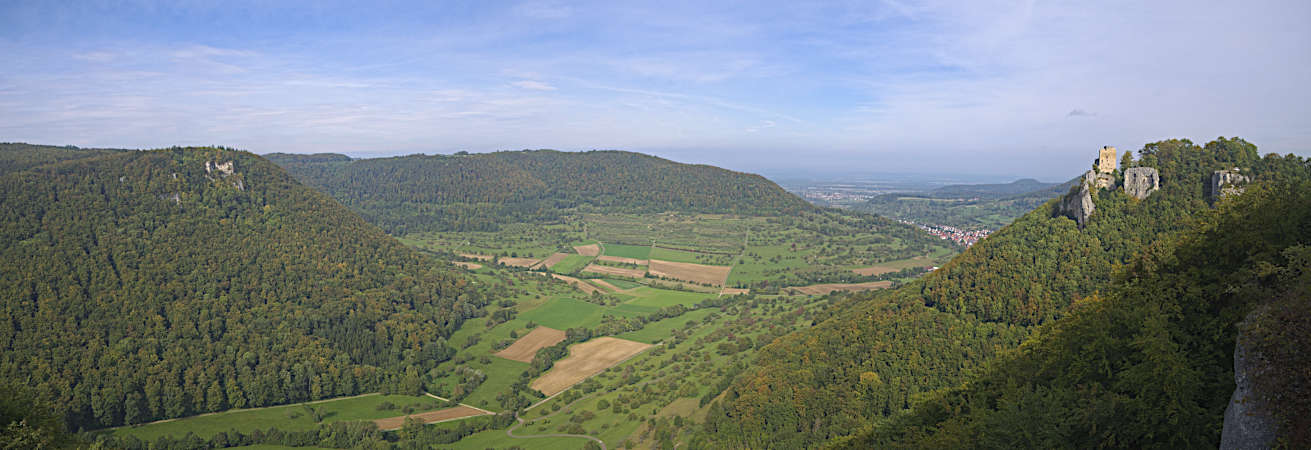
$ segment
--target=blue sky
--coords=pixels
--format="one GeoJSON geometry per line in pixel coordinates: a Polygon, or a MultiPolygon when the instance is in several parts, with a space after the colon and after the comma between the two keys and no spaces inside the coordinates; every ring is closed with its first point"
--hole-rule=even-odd
{"type": "Polygon", "coordinates": [[[337,152],[361,156],[534,148],[631,150],[747,171],[942,172],[1067,178],[1085,169],[1102,144],[1137,150],[1145,142],[1176,136],[1203,142],[1218,136],[1244,136],[1267,152],[1309,154],[1311,144],[1311,1],[851,2],[274,2],[142,1],[62,2],[9,0],[0,8],[0,141],[148,148],[176,145],[227,145],[258,152],[337,152]]]}

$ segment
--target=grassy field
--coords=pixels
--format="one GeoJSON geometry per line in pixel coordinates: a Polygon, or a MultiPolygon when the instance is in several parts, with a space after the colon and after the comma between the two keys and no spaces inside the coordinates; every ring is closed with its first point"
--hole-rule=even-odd
{"type": "Polygon", "coordinates": [[[644,246],[617,244],[604,244],[603,255],[639,259],[648,259],[651,250],[651,246],[644,246]]]}
{"type": "Polygon", "coordinates": [[[619,279],[615,278],[602,278],[607,282],[621,289],[631,289],[636,288],[642,286],[641,284],[632,281],[619,279]]]}
{"type": "Polygon", "coordinates": [[[562,274],[572,274],[576,273],[594,259],[593,257],[573,254],[567,256],[562,260],[551,268],[551,271],[562,274]]]}
{"type": "Polygon", "coordinates": [[[706,256],[695,252],[684,251],[658,247],[653,247],[651,251],[650,259],[653,259],[676,262],[697,263],[705,264],[705,261],[712,258],[706,256]]]}
{"type": "MultiPolygon", "coordinates": [[[[727,300],[727,304],[692,311],[643,325],[635,320],[622,325],[642,328],[612,336],[656,346],[571,388],[526,414],[533,421],[515,434],[583,433],[603,439],[610,448],[686,446],[686,436],[704,416],[714,386],[749,364],[758,349],[779,336],[811,325],[830,297],[774,295],[783,287],[817,284],[831,273],[855,276],[852,269],[877,266],[892,268],[922,264],[940,265],[958,251],[950,245],[909,244],[878,231],[878,227],[833,216],[814,218],[766,218],[705,215],[648,214],[644,215],[587,215],[556,225],[508,225],[496,232],[445,232],[406,235],[400,238],[407,244],[444,257],[463,252],[507,257],[544,258],[556,252],[571,253],[551,269],[558,274],[575,274],[593,258],[574,253],[573,246],[601,241],[604,255],[732,267],[726,286],[751,288],[753,293],[727,300]]],[[[719,288],[686,287],[709,292],[677,291],[674,283],[644,277],[636,281],[601,277],[623,293],[588,294],[541,273],[486,266],[465,275],[490,302],[445,340],[456,356],[421,375],[426,390],[444,396],[467,392],[461,402],[493,411],[502,411],[502,397],[531,365],[491,355],[530,331],[529,322],[557,329],[584,328],[596,330],[606,315],[637,319],[673,305],[691,306],[718,296],[719,288]],[[663,283],[668,290],[648,286],[663,283]]],[[[243,431],[274,426],[287,430],[308,430],[318,426],[302,405],[251,411],[237,411],[111,431],[148,439],[193,431],[202,436],[236,428],[243,431]]],[[[405,396],[373,396],[314,404],[324,422],[367,420],[401,415],[375,409],[383,400],[403,406],[405,396]]],[[[454,443],[453,448],[582,448],[588,441],[577,438],[513,439],[502,430],[488,430],[454,443]]]]}
{"type": "Polygon", "coordinates": [[[171,421],[119,428],[110,431],[117,435],[131,435],[143,440],[153,440],[161,436],[182,436],[191,431],[204,439],[221,432],[235,429],[244,432],[273,427],[289,431],[299,431],[315,429],[320,423],[369,420],[404,415],[401,409],[379,410],[378,406],[387,401],[397,406],[416,405],[415,411],[427,411],[445,408],[444,403],[426,396],[389,395],[367,395],[358,397],[256,409],[231,411],[179,419],[171,421]],[[322,422],[316,422],[306,407],[311,407],[317,412],[322,422]]]}

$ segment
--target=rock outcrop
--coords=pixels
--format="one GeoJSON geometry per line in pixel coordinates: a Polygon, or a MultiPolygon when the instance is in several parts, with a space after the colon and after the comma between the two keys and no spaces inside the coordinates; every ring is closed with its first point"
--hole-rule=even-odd
{"type": "Polygon", "coordinates": [[[1220,448],[1228,450],[1269,449],[1277,434],[1277,425],[1275,419],[1271,417],[1260,396],[1255,392],[1251,373],[1256,369],[1252,356],[1244,348],[1242,332],[1235,343],[1234,358],[1234,374],[1236,387],[1225,411],[1220,448]]]}
{"type": "Polygon", "coordinates": [[[207,174],[217,171],[220,175],[225,176],[232,175],[235,170],[233,161],[224,162],[222,163],[211,161],[207,161],[205,167],[207,174]]]}
{"type": "Polygon", "coordinates": [[[1240,169],[1236,168],[1218,171],[1213,173],[1211,181],[1211,193],[1213,201],[1217,201],[1229,195],[1236,194],[1241,194],[1244,190],[1247,183],[1250,182],[1250,178],[1240,173],[1240,169]]]}
{"type": "Polygon", "coordinates": [[[1083,180],[1077,189],[1071,192],[1064,197],[1059,205],[1060,213],[1075,220],[1081,229],[1083,228],[1088,219],[1095,210],[1095,205],[1091,195],[1093,187],[1098,183],[1098,174],[1093,171],[1089,171],[1085,175],[1083,180]]]}
{"type": "Polygon", "coordinates": [[[1139,200],[1143,200],[1159,189],[1160,183],[1157,169],[1150,167],[1134,167],[1125,170],[1124,188],[1125,193],[1139,200]]]}

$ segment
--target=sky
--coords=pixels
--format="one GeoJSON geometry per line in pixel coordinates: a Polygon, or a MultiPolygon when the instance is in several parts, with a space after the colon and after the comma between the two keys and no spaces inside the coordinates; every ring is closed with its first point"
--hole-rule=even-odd
{"type": "Polygon", "coordinates": [[[1087,169],[1102,145],[1131,150],[1160,139],[1187,138],[1200,143],[1222,136],[1241,136],[1268,152],[1311,155],[1311,1],[967,1],[545,2],[477,1],[473,2],[59,1],[5,0],[0,9],[0,141],[100,147],[154,148],[178,145],[222,145],[260,152],[337,152],[358,157],[549,148],[564,150],[619,149],[767,174],[958,173],[1065,180],[1087,169]]]}

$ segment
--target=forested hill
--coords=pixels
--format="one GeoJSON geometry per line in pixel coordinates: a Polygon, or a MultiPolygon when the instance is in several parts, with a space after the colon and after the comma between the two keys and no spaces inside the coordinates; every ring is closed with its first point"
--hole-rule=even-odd
{"type": "MultiPolygon", "coordinates": [[[[0,175],[0,300],[0,378],[31,386],[38,397],[57,408],[72,430],[145,422],[231,408],[260,406],[391,389],[418,391],[420,374],[454,352],[443,342],[467,314],[483,304],[482,296],[442,266],[399,243],[326,195],[301,185],[276,165],[249,153],[213,148],[175,148],[155,151],[100,152],[0,175]]],[[[68,154],[31,158],[64,159],[68,154]]]]}
{"type": "Polygon", "coordinates": [[[941,198],[961,198],[973,196],[992,198],[1006,197],[1030,193],[1056,187],[1062,183],[1045,183],[1032,179],[1021,179],[1010,183],[994,184],[975,184],[951,185],[940,187],[929,192],[930,196],[941,198]]]}
{"type": "Polygon", "coordinates": [[[21,143],[0,143],[0,175],[11,173],[55,162],[96,156],[105,154],[122,152],[128,150],[114,149],[85,149],[69,146],[62,147],[21,143]]]}
{"type": "Polygon", "coordinates": [[[1255,146],[1240,139],[1220,139],[1200,147],[1182,139],[1144,145],[1138,165],[1159,169],[1161,189],[1144,200],[1132,199],[1120,189],[1094,191],[1096,209],[1083,229],[1058,211],[1058,200],[1050,201],[962,253],[938,271],[899,289],[857,296],[830,310],[832,317],[813,328],[775,341],[764,349],[755,365],[742,374],[710,412],[703,443],[717,446],[800,448],[839,438],[910,407],[915,395],[957,385],[999,354],[1017,346],[1036,326],[1059,319],[1073,302],[1110,289],[1114,268],[1126,264],[1153,243],[1169,241],[1212,211],[1209,181],[1213,171],[1238,166],[1259,181],[1305,177],[1306,161],[1292,155],[1259,157],[1255,146]]]}
{"type": "Polygon", "coordinates": [[[493,230],[503,223],[552,221],[572,212],[603,212],[648,213],[666,211],[779,215],[814,209],[809,204],[762,177],[703,165],[684,164],[642,154],[618,151],[565,152],[540,150],[478,154],[424,155],[355,160],[332,154],[308,155],[272,154],[267,157],[285,168],[304,183],[319,188],[361,213],[366,219],[395,234],[443,230],[493,230]]]}
{"type": "Polygon", "coordinates": [[[1273,180],[1221,205],[1218,211],[1177,242],[1161,242],[1131,262],[1124,276],[1100,296],[1092,296],[1076,304],[1067,317],[1043,327],[1015,353],[1006,355],[972,381],[919,402],[912,410],[838,445],[845,448],[1082,448],[1105,447],[1160,448],[1216,448],[1225,419],[1226,409],[1235,387],[1233,354],[1237,335],[1242,334],[1255,393],[1245,401],[1258,415],[1273,414],[1279,448],[1311,447],[1311,356],[1305,353],[1311,333],[1311,170],[1298,179],[1273,180]]]}

